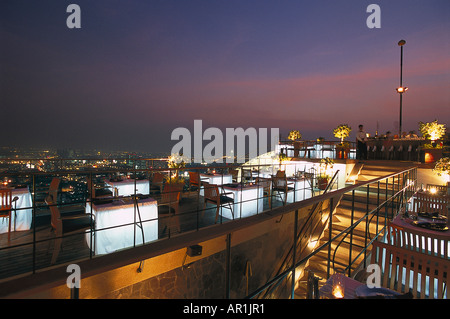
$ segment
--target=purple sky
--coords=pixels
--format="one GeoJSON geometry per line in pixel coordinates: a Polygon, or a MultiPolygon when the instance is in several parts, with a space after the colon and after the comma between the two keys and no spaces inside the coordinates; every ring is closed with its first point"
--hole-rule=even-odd
{"type": "Polygon", "coordinates": [[[343,122],[354,128],[349,139],[353,141],[358,124],[364,124],[368,132],[374,133],[378,122],[380,132],[395,131],[399,115],[399,97],[395,90],[399,83],[400,49],[396,42],[405,38],[403,82],[409,89],[403,99],[403,131],[418,130],[418,122],[438,121],[450,126],[450,0],[392,0],[388,1],[336,0],[303,1],[297,0],[203,0],[93,1],[71,0],[35,1],[3,0],[0,4],[0,91],[3,138],[0,146],[23,146],[104,148],[141,151],[169,151],[176,142],[170,140],[170,134],[177,126],[192,129],[194,119],[203,119],[203,127],[279,128],[285,136],[292,129],[300,130],[304,139],[315,139],[320,136],[334,140],[332,130],[343,122]],[[81,7],[81,29],[68,29],[66,8],[72,2],[81,7]],[[381,7],[381,29],[368,29],[366,8],[373,2],[381,7]]]}

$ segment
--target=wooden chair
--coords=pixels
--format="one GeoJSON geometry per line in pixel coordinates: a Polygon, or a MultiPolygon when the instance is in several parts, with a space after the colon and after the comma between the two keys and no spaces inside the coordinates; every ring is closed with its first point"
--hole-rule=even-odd
{"type": "Polygon", "coordinates": [[[230,173],[232,177],[232,182],[238,182],[239,170],[235,169],[230,169],[229,171],[229,175],[230,173]]]}
{"type": "Polygon", "coordinates": [[[232,193],[220,193],[219,188],[218,190],[218,185],[214,184],[210,184],[204,181],[204,199],[205,203],[211,203],[217,206],[216,211],[216,215],[215,222],[216,224],[219,216],[219,212],[221,207],[225,207],[231,210],[232,215],[234,220],[233,205],[234,207],[234,198],[229,197],[226,195],[235,195],[232,193]]]}
{"type": "MultiPolygon", "coordinates": [[[[158,213],[160,214],[169,215],[169,234],[174,225],[176,227],[176,231],[180,232],[181,231],[179,219],[179,210],[180,192],[178,187],[168,184],[166,184],[161,195],[161,198],[158,203],[158,213]]],[[[164,230],[168,227],[166,226],[164,230]]]]}
{"type": "Polygon", "coordinates": [[[281,170],[278,170],[275,176],[276,177],[286,177],[285,171],[281,170]]]}
{"type": "MultiPolygon", "coordinates": [[[[46,203],[49,207],[51,214],[51,225],[52,231],[55,235],[55,241],[53,253],[51,261],[52,266],[56,261],[60,251],[63,239],[62,235],[67,235],[79,233],[84,234],[86,230],[91,230],[95,229],[95,222],[89,214],[73,215],[62,217],[58,208],[57,204],[52,195],[48,195],[45,200],[46,203]]],[[[95,239],[94,242],[95,245],[95,239]]]]}
{"type": "Polygon", "coordinates": [[[279,195],[281,200],[286,206],[288,193],[295,190],[295,187],[292,187],[292,185],[295,185],[295,182],[288,181],[284,171],[278,171],[276,175],[277,176],[272,177],[272,188],[271,193],[273,194],[276,190],[278,197],[279,195]],[[281,194],[281,193],[284,193],[284,200],[281,194]]]}
{"type": "Polygon", "coordinates": [[[450,294],[447,286],[450,264],[447,260],[426,254],[379,242],[374,240],[372,249],[371,264],[379,264],[381,271],[381,285],[382,287],[391,289],[401,293],[411,292],[414,298],[444,299],[448,299],[450,294]]]}
{"type": "Polygon", "coordinates": [[[49,195],[51,195],[56,201],[58,197],[58,192],[60,181],[61,180],[57,177],[54,177],[51,182],[49,188],[49,195]]]}
{"type": "Polygon", "coordinates": [[[417,213],[438,213],[444,216],[448,217],[448,213],[449,197],[445,195],[443,196],[433,195],[421,192],[417,192],[413,201],[413,206],[412,210],[417,213]]]}
{"type": "Polygon", "coordinates": [[[9,222],[8,231],[8,242],[10,241],[11,229],[11,222],[12,202],[12,189],[7,188],[5,189],[0,189],[0,218],[8,218],[8,224],[9,222]]]}
{"type": "Polygon", "coordinates": [[[87,189],[89,194],[92,199],[101,198],[105,198],[112,197],[113,195],[112,191],[104,187],[99,187],[101,188],[96,187],[90,178],[91,177],[86,177],[87,183],[87,189]]]}
{"type": "Polygon", "coordinates": [[[164,176],[162,173],[156,172],[153,176],[150,187],[150,191],[151,193],[156,191],[157,192],[161,193],[163,189],[164,181],[164,176]]]}
{"type": "Polygon", "coordinates": [[[200,191],[201,185],[200,174],[197,172],[189,172],[189,190],[200,191]]]}
{"type": "Polygon", "coordinates": [[[387,243],[399,247],[410,250],[413,250],[425,254],[431,255],[448,260],[449,258],[449,253],[448,249],[449,245],[449,237],[444,234],[440,236],[433,234],[431,236],[429,232],[423,231],[419,228],[415,229],[414,227],[408,228],[397,225],[393,223],[389,223],[387,227],[387,243]]]}
{"type": "Polygon", "coordinates": [[[252,180],[252,173],[251,169],[242,169],[241,176],[241,181],[244,182],[251,182],[252,180]]]}
{"type": "Polygon", "coordinates": [[[374,145],[367,145],[367,150],[368,158],[371,159],[376,159],[377,151],[377,146],[376,144],[374,145]]]}

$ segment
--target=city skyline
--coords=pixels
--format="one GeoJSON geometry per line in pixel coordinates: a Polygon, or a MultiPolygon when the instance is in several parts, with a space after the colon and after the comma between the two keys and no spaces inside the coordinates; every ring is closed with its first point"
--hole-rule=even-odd
{"type": "Polygon", "coordinates": [[[403,98],[403,131],[418,130],[418,122],[438,121],[450,125],[450,45],[448,40],[450,3],[444,0],[422,1],[318,1],[311,3],[300,1],[130,1],[77,1],[3,1],[0,6],[2,48],[0,52],[0,91],[5,138],[1,146],[36,146],[60,148],[103,148],[168,153],[176,141],[170,141],[171,132],[178,127],[193,128],[194,120],[201,119],[206,127],[278,128],[285,137],[290,130],[299,130],[305,139],[314,139],[320,136],[333,140],[332,130],[340,123],[349,124],[353,129],[349,140],[353,140],[359,124],[363,124],[368,132],[395,130],[398,124],[399,98],[395,88],[399,85],[400,57],[399,40],[405,39],[403,82],[409,89],[403,98]],[[70,3],[77,3],[81,10],[81,29],[69,29],[66,23],[69,15],[66,10],[70,3]],[[366,21],[370,14],[365,11],[372,2],[381,8],[381,28],[368,28],[366,21]]]}

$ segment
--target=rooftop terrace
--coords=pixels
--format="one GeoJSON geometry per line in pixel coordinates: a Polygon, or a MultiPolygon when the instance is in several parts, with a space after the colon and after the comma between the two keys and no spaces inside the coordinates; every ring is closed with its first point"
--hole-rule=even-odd
{"type": "MultiPolygon", "coordinates": [[[[319,186],[319,178],[324,172],[320,159],[306,159],[308,151],[298,157],[282,162],[260,158],[258,162],[250,161],[243,165],[231,165],[193,166],[176,169],[168,167],[165,161],[155,160],[97,160],[93,162],[81,160],[15,160],[15,164],[32,169],[7,173],[9,183],[17,185],[20,197],[14,204],[27,203],[29,206],[15,207],[14,213],[18,223],[24,214],[30,214],[30,218],[15,225],[24,228],[12,232],[9,241],[4,230],[0,236],[0,257],[1,263],[0,280],[7,285],[17,279],[33,277],[71,263],[84,263],[97,260],[101,263],[109,255],[126,254],[160,243],[167,246],[163,251],[186,236],[193,242],[201,240],[206,231],[210,238],[213,233],[220,234],[255,222],[255,217],[282,216],[288,212],[294,212],[297,207],[312,207],[330,198],[333,193],[340,195],[338,203],[345,194],[366,195],[366,184],[381,190],[386,203],[391,196],[397,199],[407,194],[402,189],[412,190],[417,184],[417,175],[395,175],[412,167],[418,167],[412,162],[391,162],[394,170],[381,173],[387,176],[380,189],[379,181],[363,182],[359,162],[351,159],[336,159],[329,175],[335,178],[326,190],[319,186]],[[73,217],[79,215],[94,217],[95,223],[90,224],[88,230],[64,237],[60,251],[55,244],[59,235],[52,234],[51,206],[57,207],[62,217],[73,217]],[[180,198],[166,200],[164,189],[173,184],[171,178],[165,180],[161,186],[154,178],[161,173],[172,178],[177,170],[182,180],[182,188],[171,192],[179,193],[180,198]],[[205,192],[212,183],[232,198],[233,203],[228,207],[205,201],[208,196],[205,192]],[[126,240],[119,240],[120,246],[113,247],[117,240],[106,235],[124,227],[126,240]],[[103,223],[114,213],[122,218],[127,213],[131,219],[118,223],[103,223]],[[202,186],[195,185],[189,172],[200,173],[202,186]],[[111,191],[105,200],[92,195],[103,189],[111,191]],[[284,171],[286,176],[274,181],[278,171],[284,171]],[[361,188],[357,187],[357,179],[351,177],[360,174],[361,188]],[[55,177],[60,182],[56,189],[51,187],[55,177]],[[54,202],[45,201],[49,194],[54,196],[54,202]],[[131,186],[131,192],[121,193],[127,189],[126,185],[131,186]],[[283,187],[275,187],[279,181],[284,182],[283,187]],[[248,191],[250,197],[243,196],[248,191]],[[143,236],[146,244],[142,246],[143,236]]],[[[365,208],[368,212],[381,207],[372,203],[365,208]]],[[[390,211],[390,217],[394,216],[397,211],[390,211]]],[[[147,252],[140,257],[145,259],[147,252]]],[[[348,272],[355,270],[353,265],[348,272]]],[[[126,258],[120,263],[127,263],[126,258]]]]}

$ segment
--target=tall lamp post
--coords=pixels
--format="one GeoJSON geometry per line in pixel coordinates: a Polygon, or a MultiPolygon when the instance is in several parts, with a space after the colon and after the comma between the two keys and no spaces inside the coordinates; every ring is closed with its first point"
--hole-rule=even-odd
{"type": "Polygon", "coordinates": [[[399,93],[400,97],[400,105],[399,124],[399,138],[401,138],[402,130],[402,97],[403,93],[407,91],[408,89],[407,87],[403,87],[402,79],[403,59],[403,47],[406,42],[405,40],[400,40],[398,43],[401,49],[400,66],[400,86],[395,90],[399,93]]]}

